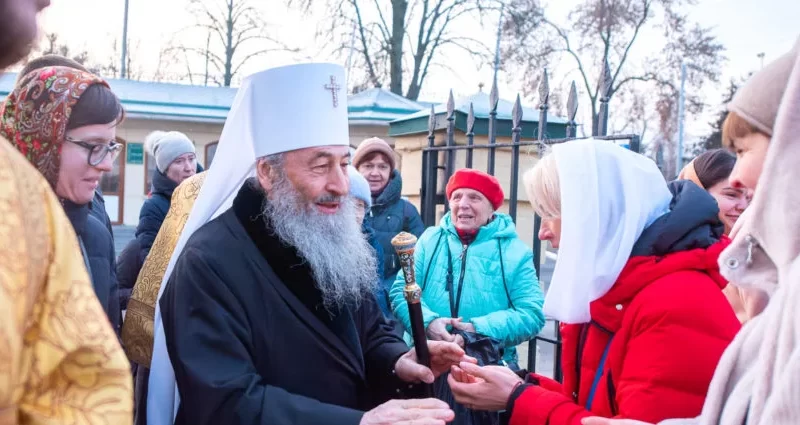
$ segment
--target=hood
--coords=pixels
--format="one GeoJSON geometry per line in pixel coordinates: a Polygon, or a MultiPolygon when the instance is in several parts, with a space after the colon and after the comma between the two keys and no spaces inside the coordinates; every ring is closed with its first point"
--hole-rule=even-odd
{"type": "Polygon", "coordinates": [[[88,87],[94,84],[108,85],[105,81],[96,76],[73,68],[54,66],[39,69],[28,74],[18,81],[13,90],[5,100],[0,113],[0,134],[10,141],[37,169],[45,178],[55,191],[59,172],[61,147],[64,141],[67,125],[73,108],[88,87]]]}
{"type": "Polygon", "coordinates": [[[715,200],[709,193],[690,181],[682,180],[668,183],[668,187],[673,197],[670,203],[669,211],[657,219],[644,230],[632,249],[631,257],[642,256],[663,256],[671,253],[700,248],[706,248],[719,241],[724,232],[724,226],[718,217],[719,208],[715,200]]]}
{"type": "Polygon", "coordinates": [[[800,199],[797,195],[797,183],[800,179],[800,104],[800,55],[796,55],[792,72],[778,111],[773,134],[753,199],[745,214],[740,217],[741,225],[730,247],[722,253],[719,262],[723,274],[733,283],[740,287],[761,289],[771,294],[777,289],[778,276],[787,271],[794,260],[800,256],[800,207],[800,199]]]}
{"type": "Polygon", "coordinates": [[[693,270],[702,272],[707,275],[722,289],[728,284],[720,273],[717,260],[721,252],[731,241],[723,235],[724,226],[717,217],[718,207],[713,197],[691,181],[682,180],[669,183],[668,187],[673,196],[669,211],[657,219],[645,229],[635,244],[630,258],[619,275],[615,283],[605,295],[590,304],[592,319],[609,329],[618,329],[622,318],[615,307],[620,304],[626,305],[643,289],[660,278],[679,271],[693,270]]]}
{"type": "MultiPolygon", "coordinates": [[[[514,222],[508,214],[495,212],[492,220],[488,223],[480,228],[473,243],[478,243],[492,239],[500,239],[517,238],[517,234],[514,222]]],[[[451,212],[447,212],[440,221],[440,227],[459,238],[451,216],[451,212]]]]}
{"type": "Polygon", "coordinates": [[[692,270],[702,272],[708,276],[723,290],[729,282],[721,275],[717,261],[722,251],[731,243],[727,236],[722,236],[720,240],[704,248],[699,248],[669,253],[662,257],[652,256],[642,256],[632,257],[626,264],[613,287],[602,297],[592,302],[590,306],[592,319],[607,329],[616,329],[620,327],[623,316],[619,314],[616,306],[620,304],[627,305],[642,290],[658,279],[676,272],[692,270]]]}
{"type": "Polygon", "coordinates": [[[382,207],[393,204],[401,199],[402,181],[401,175],[398,170],[393,170],[390,175],[389,181],[384,189],[378,196],[373,204],[373,207],[382,207]]]}

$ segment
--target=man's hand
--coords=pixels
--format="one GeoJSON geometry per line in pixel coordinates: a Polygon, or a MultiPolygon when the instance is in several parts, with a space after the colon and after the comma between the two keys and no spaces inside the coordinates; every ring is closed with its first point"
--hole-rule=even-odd
{"type": "Polygon", "coordinates": [[[523,382],[516,373],[503,366],[486,366],[482,367],[469,363],[462,363],[458,366],[453,366],[448,381],[456,401],[471,409],[476,410],[496,411],[505,409],[512,392],[516,386],[523,382]]]}
{"type": "Polygon", "coordinates": [[[473,324],[469,322],[463,322],[461,318],[455,318],[451,320],[451,324],[453,328],[463,331],[473,333],[477,333],[473,324]]]}
{"type": "Polygon", "coordinates": [[[598,417],[588,417],[581,420],[582,425],[654,425],[639,421],[623,419],[613,419],[598,417]]]}
{"type": "Polygon", "coordinates": [[[428,339],[436,341],[441,341],[454,342],[455,339],[454,335],[450,334],[447,329],[447,325],[451,324],[452,319],[450,318],[440,317],[430,322],[426,330],[426,332],[428,339]]]}
{"type": "Polygon", "coordinates": [[[414,399],[410,400],[391,400],[365,413],[359,425],[390,425],[394,424],[405,425],[444,425],[454,419],[454,413],[445,402],[435,399],[414,399]]]}
{"type": "Polygon", "coordinates": [[[435,379],[443,373],[449,370],[451,366],[459,364],[470,364],[477,363],[477,360],[466,355],[463,349],[454,343],[439,341],[428,341],[428,345],[431,361],[431,369],[421,365],[417,362],[416,350],[412,349],[399,358],[395,366],[395,373],[402,381],[415,383],[418,382],[433,383],[435,379]]]}

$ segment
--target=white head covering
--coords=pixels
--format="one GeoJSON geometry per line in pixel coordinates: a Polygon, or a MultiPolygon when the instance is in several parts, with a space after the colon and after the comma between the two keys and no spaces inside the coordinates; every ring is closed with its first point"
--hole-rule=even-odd
{"type": "MultiPolygon", "coordinates": [[[[189,237],[199,228],[229,208],[244,181],[255,174],[256,159],[269,155],[312,147],[331,146],[349,146],[346,90],[340,85],[345,83],[344,68],[333,64],[302,64],[269,69],[246,77],[238,91],[221,136],[215,159],[181,234],[166,270],[158,296],[160,300],[176,262],[189,237]]],[[[167,351],[159,304],[156,303],[154,333],[154,345],[147,401],[147,422],[151,425],[172,425],[179,403],[174,374],[167,351]]]]}
{"type": "Polygon", "coordinates": [[[633,246],[647,226],[668,211],[672,196],[660,171],[650,159],[608,141],[585,139],[558,144],[553,147],[560,183],[561,209],[561,233],[558,258],[544,305],[544,314],[565,323],[585,323],[590,321],[590,303],[606,294],[614,284],[630,256],[633,246]]]}

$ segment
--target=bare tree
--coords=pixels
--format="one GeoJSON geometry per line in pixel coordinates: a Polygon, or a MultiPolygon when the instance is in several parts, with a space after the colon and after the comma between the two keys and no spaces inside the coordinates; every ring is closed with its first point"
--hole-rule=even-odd
{"type": "Polygon", "coordinates": [[[268,25],[254,6],[256,2],[251,0],[190,0],[190,10],[196,18],[196,25],[192,28],[201,30],[202,45],[173,47],[182,53],[176,57],[183,56],[189,79],[194,83],[194,77],[200,77],[219,85],[229,87],[244,65],[253,58],[273,52],[284,51],[296,51],[269,35],[267,31],[268,25]],[[191,56],[204,62],[203,72],[199,73],[192,70],[191,56]]]}
{"type": "Polygon", "coordinates": [[[66,57],[73,60],[94,73],[100,68],[98,65],[91,63],[89,53],[85,49],[77,51],[67,44],[61,41],[57,33],[46,33],[39,45],[31,52],[24,62],[25,64],[31,59],[41,56],[51,54],[66,57]]]}
{"type": "MultiPolygon", "coordinates": [[[[676,84],[681,62],[685,60],[688,68],[687,81],[687,112],[697,112],[703,107],[698,88],[706,81],[717,81],[724,48],[711,34],[709,29],[689,22],[683,9],[694,4],[694,0],[584,0],[569,13],[567,24],[560,25],[551,19],[537,0],[511,0],[509,18],[504,28],[505,39],[503,48],[504,58],[523,70],[527,80],[538,74],[543,67],[562,56],[569,58],[576,66],[580,81],[589,97],[592,116],[592,133],[597,134],[600,88],[597,82],[604,64],[608,62],[611,73],[610,99],[626,86],[636,81],[654,84],[660,91],[677,93],[676,84]],[[656,51],[639,66],[630,63],[631,51],[638,41],[643,30],[657,27],[663,31],[663,47],[656,51]]],[[[536,86],[525,84],[531,90],[536,86]]]]}
{"type": "MultiPolygon", "coordinates": [[[[387,81],[392,92],[414,100],[418,98],[423,85],[433,66],[447,66],[443,61],[437,60],[442,52],[451,47],[467,52],[477,61],[487,62],[491,57],[490,49],[481,41],[464,34],[456,34],[453,27],[457,22],[471,16],[479,19],[482,12],[498,8],[498,0],[325,0],[327,11],[326,25],[319,32],[320,37],[332,43],[335,51],[340,54],[348,54],[355,33],[353,49],[357,56],[354,63],[365,70],[364,81],[355,82],[358,87],[368,84],[374,87],[383,87],[387,81]]],[[[299,5],[307,10],[318,0],[287,0],[289,5],[299,5]]]]}

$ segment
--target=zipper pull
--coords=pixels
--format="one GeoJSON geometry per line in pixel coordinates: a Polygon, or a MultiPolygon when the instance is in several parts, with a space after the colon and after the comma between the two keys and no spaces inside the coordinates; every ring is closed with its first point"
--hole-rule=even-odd
{"type": "Polygon", "coordinates": [[[746,262],[747,266],[751,266],[753,263],[753,252],[754,248],[759,247],[759,243],[750,235],[746,235],[747,249],[747,253],[746,262]]]}

